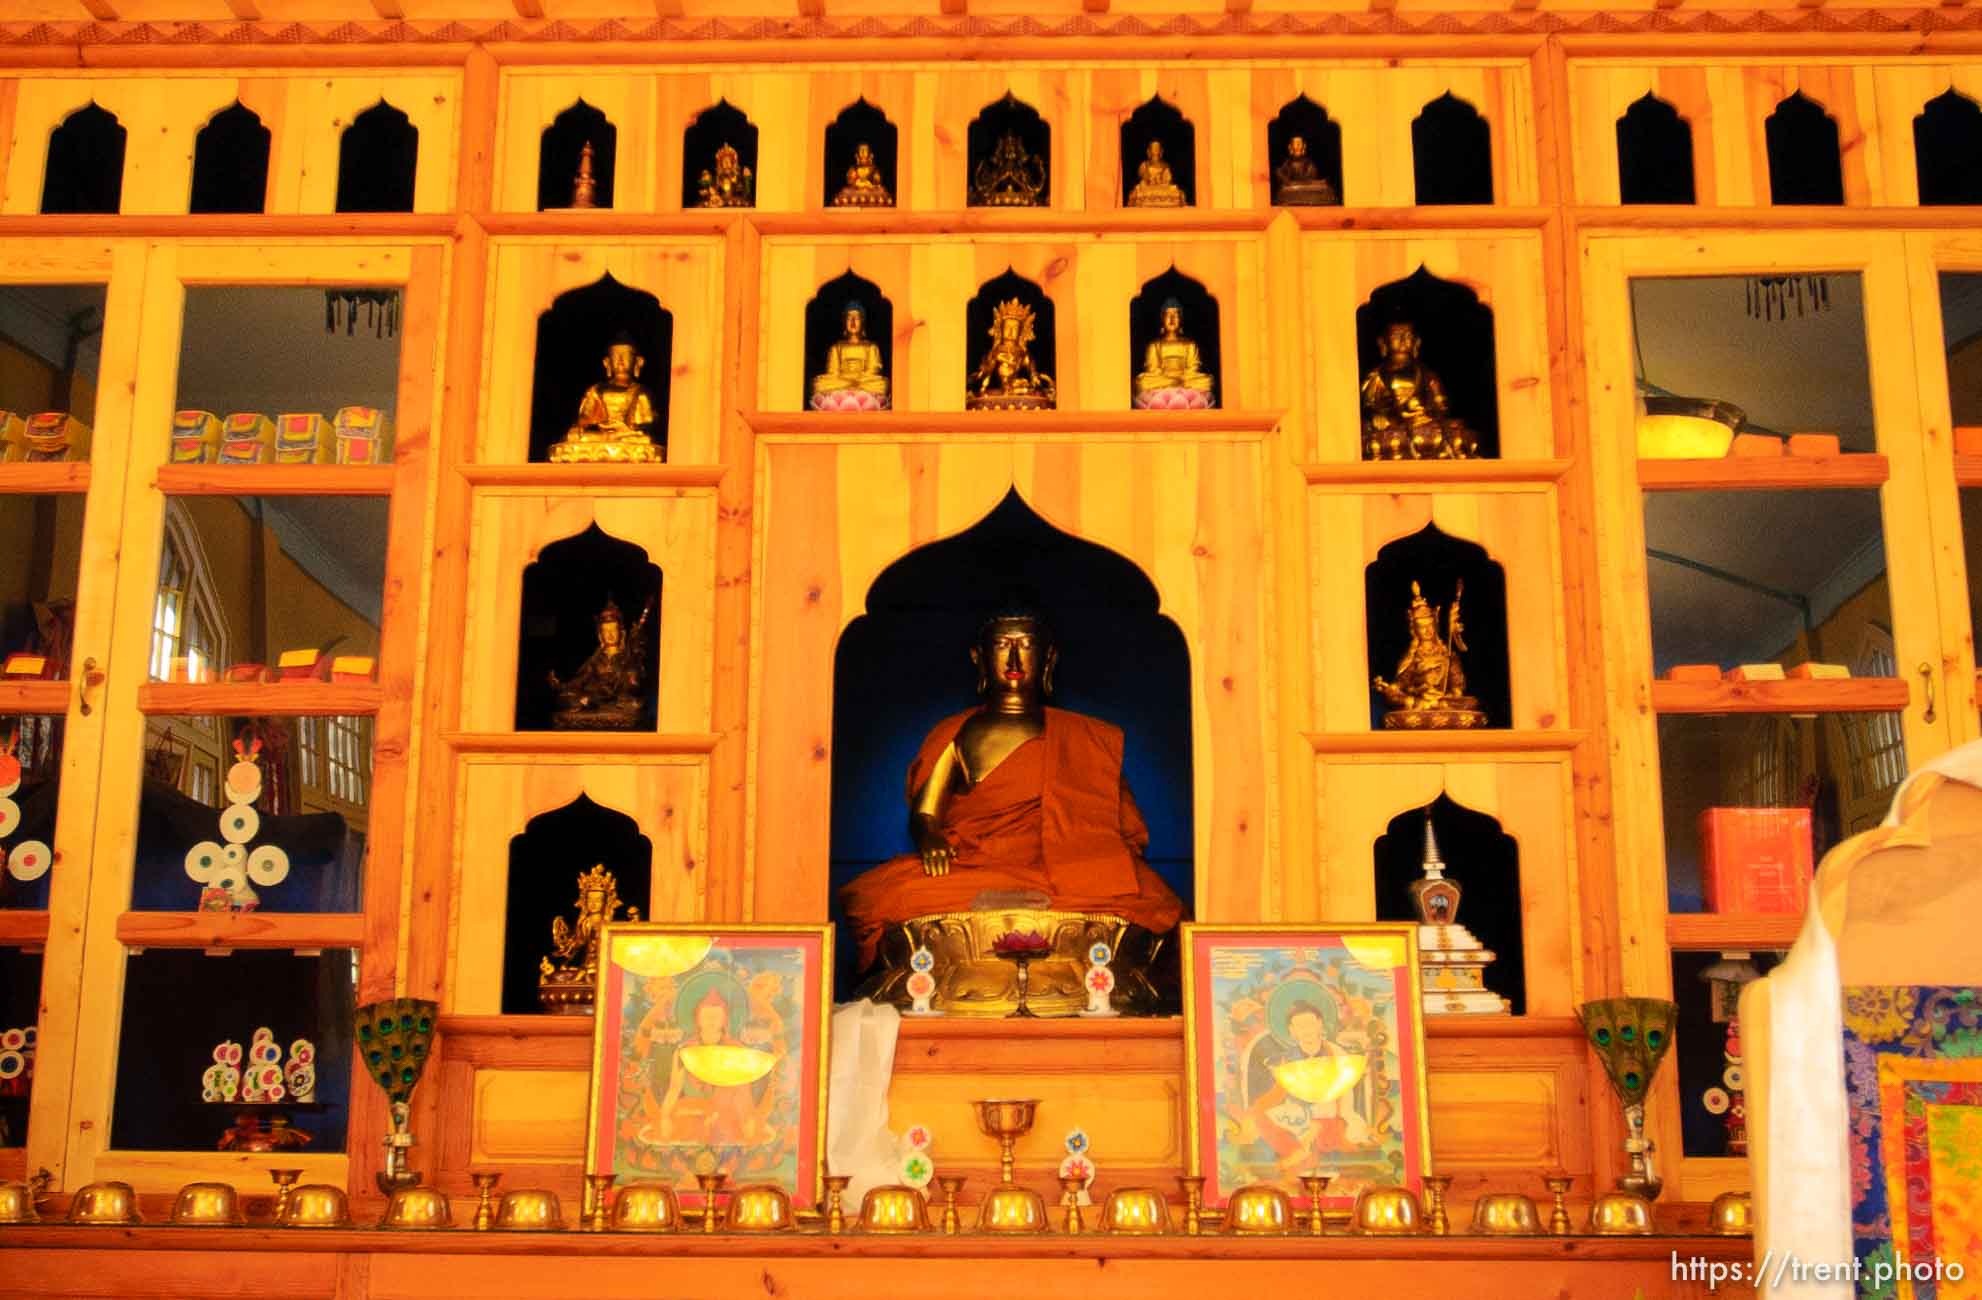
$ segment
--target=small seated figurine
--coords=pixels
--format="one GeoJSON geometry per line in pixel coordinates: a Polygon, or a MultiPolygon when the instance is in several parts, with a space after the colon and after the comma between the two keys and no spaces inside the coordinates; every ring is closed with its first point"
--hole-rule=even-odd
{"type": "Polygon", "coordinates": [[[1402,321],[1390,324],[1378,338],[1379,364],[1366,375],[1361,391],[1365,459],[1469,459],[1478,455],[1478,437],[1451,410],[1439,377],[1419,360],[1421,342],[1413,325],[1402,321]]]}
{"type": "Polygon", "coordinates": [[[1330,182],[1323,178],[1308,152],[1304,138],[1297,135],[1289,138],[1286,158],[1273,170],[1277,186],[1276,203],[1287,206],[1306,206],[1339,205],[1341,201],[1330,182]]]}
{"type": "Polygon", "coordinates": [[[553,463],[657,463],[665,460],[665,433],[657,445],[653,435],[659,419],[650,392],[637,381],[645,361],[630,336],[622,332],[613,339],[602,362],[606,378],[587,389],[580,402],[577,422],[568,430],[565,438],[551,447],[549,458],[553,463]]]}
{"type": "Polygon", "coordinates": [[[610,598],[595,619],[596,647],[569,679],[562,679],[553,671],[547,677],[560,706],[551,714],[554,730],[626,729],[635,726],[642,710],[642,688],[644,684],[645,629],[654,608],[651,602],[631,630],[625,627],[619,607],[610,598]]]}
{"type": "Polygon", "coordinates": [[[832,207],[892,207],[894,200],[868,143],[861,142],[856,146],[853,164],[846,171],[846,183],[830,202],[832,207]]]}
{"type": "Polygon", "coordinates": [[[968,381],[965,407],[969,409],[1027,410],[1050,409],[1056,404],[1053,378],[1038,371],[1028,352],[1035,335],[1033,310],[1016,298],[997,305],[989,332],[993,343],[968,381]]]}
{"type": "MultiPolygon", "coordinates": [[[[540,960],[539,1000],[545,1011],[554,1014],[592,1014],[596,997],[602,927],[617,918],[621,903],[616,891],[616,877],[599,864],[578,876],[577,921],[575,927],[559,916],[552,920],[552,946],[558,962],[546,957],[540,960]]],[[[637,922],[640,918],[638,907],[628,907],[625,920],[637,922]]]]}
{"type": "Polygon", "coordinates": [[[725,142],[715,151],[713,171],[705,169],[700,174],[697,185],[698,205],[703,208],[754,207],[754,174],[751,168],[741,166],[738,151],[725,142]]]}
{"type": "Polygon", "coordinates": [[[1129,194],[1127,207],[1172,207],[1183,206],[1187,203],[1183,191],[1174,183],[1171,168],[1163,159],[1163,149],[1160,141],[1151,140],[1147,146],[1146,159],[1137,166],[1138,181],[1129,194]]]}
{"type": "Polygon", "coordinates": [[[1029,154],[1017,134],[1007,131],[998,141],[991,155],[979,162],[974,172],[972,202],[980,206],[1040,206],[1040,196],[1046,186],[1046,168],[1043,161],[1029,154]]]}
{"type": "Polygon", "coordinates": [[[1198,344],[1181,334],[1181,304],[1172,297],[1162,304],[1160,335],[1146,347],[1143,369],[1135,378],[1133,404],[1138,409],[1205,409],[1213,405],[1213,377],[1202,370],[1198,344]]]}
{"type": "Polygon", "coordinates": [[[1372,678],[1373,689],[1393,706],[1384,716],[1385,729],[1469,729],[1487,726],[1487,719],[1476,698],[1466,694],[1466,679],[1457,653],[1466,650],[1459,611],[1464,582],[1458,585],[1446,616],[1447,632],[1442,639],[1438,627],[1439,611],[1424,599],[1419,582],[1412,582],[1413,598],[1407,614],[1411,640],[1396,669],[1394,682],[1378,676],[1372,678]]]}
{"type": "Polygon", "coordinates": [[[865,311],[863,304],[855,300],[847,303],[842,311],[843,333],[829,348],[824,371],[812,377],[810,387],[810,406],[817,411],[860,411],[885,409],[889,406],[890,385],[883,372],[883,363],[878,345],[863,334],[865,311]]]}

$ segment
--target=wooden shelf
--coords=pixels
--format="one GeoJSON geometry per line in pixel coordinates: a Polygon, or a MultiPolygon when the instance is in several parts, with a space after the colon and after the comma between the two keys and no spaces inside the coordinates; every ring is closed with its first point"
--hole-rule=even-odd
{"type": "Polygon", "coordinates": [[[1910,684],[1902,678],[1855,678],[1745,682],[1729,681],[1696,682],[1657,680],[1652,683],[1651,698],[1654,711],[1660,714],[1704,714],[1898,712],[1910,705],[1910,684]]]}
{"type": "Polygon", "coordinates": [[[279,949],[359,948],[364,941],[365,919],[363,913],[289,913],[149,912],[131,911],[119,916],[116,931],[119,942],[131,948],[279,949]]]}
{"type": "Polygon", "coordinates": [[[194,238],[300,238],[329,239],[343,237],[406,239],[410,237],[441,238],[453,236],[459,218],[450,212],[434,214],[382,213],[346,214],[136,214],[20,215],[0,217],[0,238],[107,236],[148,236],[194,238]]]}
{"type": "Polygon", "coordinates": [[[1203,411],[1065,410],[1022,412],[959,411],[889,411],[859,414],[747,411],[741,413],[755,434],[836,438],[899,438],[918,435],[978,435],[1016,439],[1045,435],[1128,434],[1154,437],[1236,435],[1250,438],[1270,434],[1284,420],[1284,412],[1215,409],[1203,411]]]}
{"type": "Polygon", "coordinates": [[[65,681],[30,680],[26,681],[0,681],[0,715],[41,714],[57,715],[67,713],[73,683],[65,681]]]}
{"type": "Polygon", "coordinates": [[[1366,461],[1310,463],[1300,466],[1303,476],[1310,485],[1375,486],[1401,489],[1458,487],[1470,484],[1548,484],[1560,480],[1574,462],[1568,459],[1508,460],[1485,458],[1459,461],[1366,461]]]}
{"type": "Polygon", "coordinates": [[[443,739],[458,753],[542,755],[621,755],[705,754],[713,751],[721,736],[716,733],[600,732],[586,731],[506,732],[457,732],[443,732],[443,739]]]}
{"type": "Polygon", "coordinates": [[[1544,226],[1556,213],[1551,207],[1480,204],[1448,205],[1416,205],[1408,207],[1372,207],[1306,206],[1266,210],[1271,213],[1288,212],[1305,231],[1488,229],[1532,229],[1544,226]]]}
{"type": "Polygon", "coordinates": [[[1953,458],[1957,485],[1964,488],[1982,487],[1982,455],[1957,455],[1953,458]]]}
{"type": "Polygon", "coordinates": [[[175,683],[154,682],[139,686],[138,707],[143,714],[160,715],[251,717],[268,716],[355,716],[377,714],[382,701],[382,688],[376,683],[350,684],[311,682],[259,684],[175,683]]]}
{"type": "Polygon", "coordinates": [[[389,496],[394,488],[395,467],[390,465],[174,465],[160,466],[155,484],[159,491],[176,496],[309,495],[317,496],[389,496]]]}
{"type": "Polygon", "coordinates": [[[1884,485],[1890,473],[1886,456],[1873,453],[1851,453],[1831,456],[1728,457],[1709,459],[1640,459],[1637,463],[1639,484],[1645,491],[1873,488],[1884,485]]]}
{"type": "Polygon", "coordinates": [[[0,493],[82,493],[87,491],[91,480],[91,465],[85,462],[0,463],[0,493]]]}
{"type": "Polygon", "coordinates": [[[1805,917],[1800,915],[1701,913],[1668,913],[1666,921],[1667,944],[1675,951],[1698,951],[1778,949],[1789,948],[1803,928],[1805,917]]]}
{"type": "Polygon", "coordinates": [[[0,909],[0,947],[40,946],[45,943],[49,929],[49,913],[44,910],[28,910],[0,909]]]}
{"type": "MultiPolygon", "coordinates": [[[[1971,232],[1982,220],[1975,206],[1953,205],[1916,206],[1828,205],[1815,206],[1646,204],[1607,206],[1580,205],[1570,209],[1578,228],[1624,230],[1639,232],[1727,229],[1751,231],[1949,230],[1971,232]]],[[[1573,34],[1569,38],[1586,56],[1591,47],[1573,34]]]]}
{"type": "Polygon", "coordinates": [[[466,464],[457,467],[465,480],[477,486],[515,487],[546,490],[587,490],[605,488],[663,489],[668,488],[709,488],[717,486],[728,469],[722,465],[466,464]]]}
{"type": "Polygon", "coordinates": [[[1568,752],[1587,740],[1588,732],[1582,729],[1526,730],[1484,728],[1475,730],[1383,731],[1304,733],[1315,753],[1340,754],[1478,754],[1508,752],[1568,752]]]}

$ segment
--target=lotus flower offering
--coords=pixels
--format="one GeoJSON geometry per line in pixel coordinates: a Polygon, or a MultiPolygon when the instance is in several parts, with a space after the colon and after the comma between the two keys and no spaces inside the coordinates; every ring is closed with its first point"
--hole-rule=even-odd
{"type": "Polygon", "coordinates": [[[1052,948],[1050,938],[1037,932],[1008,931],[994,940],[992,946],[993,955],[1016,963],[1016,1005],[1010,1014],[1010,1018],[1037,1018],[1028,1005],[1029,985],[1029,963],[1036,958],[1050,956],[1052,948]]]}

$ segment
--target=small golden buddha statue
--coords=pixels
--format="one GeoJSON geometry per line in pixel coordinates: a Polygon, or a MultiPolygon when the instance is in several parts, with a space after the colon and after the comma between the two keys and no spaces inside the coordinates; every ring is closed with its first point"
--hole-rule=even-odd
{"type": "Polygon", "coordinates": [[[651,602],[631,629],[626,627],[617,604],[610,598],[595,619],[596,648],[568,680],[551,671],[546,677],[559,702],[551,717],[554,730],[626,729],[635,726],[642,711],[642,689],[645,679],[645,629],[654,608],[651,602]]]}
{"type": "Polygon", "coordinates": [[[1040,205],[1047,178],[1045,162],[1029,153],[1016,133],[1007,132],[999,139],[990,156],[980,161],[974,171],[971,200],[974,205],[1027,207],[1040,205]]]}
{"type": "Polygon", "coordinates": [[[1419,360],[1421,341],[1412,323],[1394,321],[1378,336],[1379,364],[1367,374],[1361,389],[1365,459],[1466,459],[1478,456],[1478,436],[1451,412],[1447,396],[1435,372],[1419,360]]]}
{"type": "Polygon", "coordinates": [[[564,439],[550,447],[549,459],[554,463],[657,463],[665,460],[665,431],[658,444],[653,436],[658,421],[656,406],[648,389],[637,382],[645,361],[631,337],[623,332],[613,339],[602,361],[605,378],[589,387],[580,401],[577,421],[567,432],[564,439]]]}
{"type": "Polygon", "coordinates": [[[739,153],[729,143],[723,143],[715,152],[712,169],[705,169],[700,173],[697,184],[698,206],[705,208],[754,207],[754,174],[752,169],[741,165],[739,153]]]}
{"type": "MultiPolygon", "coordinates": [[[[616,892],[616,877],[599,864],[577,877],[576,926],[557,916],[552,922],[552,947],[558,962],[546,957],[540,960],[539,1001],[546,1013],[592,1015],[597,989],[602,926],[615,920],[622,904],[616,892]]],[[[640,920],[638,907],[628,907],[626,921],[640,920]]]]}
{"type": "Polygon", "coordinates": [[[1174,182],[1171,168],[1163,159],[1163,149],[1160,141],[1151,140],[1147,147],[1145,160],[1138,165],[1137,172],[1138,181],[1129,194],[1127,207],[1177,207],[1186,205],[1185,193],[1174,182]]]}
{"type": "Polygon", "coordinates": [[[1277,192],[1276,203],[1285,206],[1308,206],[1339,205],[1341,201],[1330,182],[1322,176],[1308,152],[1305,139],[1297,135],[1289,138],[1286,156],[1274,170],[1277,192]]]}
{"type": "Polygon", "coordinates": [[[1053,377],[1039,372],[1029,354],[1029,346],[1035,337],[1035,312],[1016,297],[996,306],[989,332],[992,344],[967,383],[966,407],[970,409],[1021,410],[1052,409],[1056,403],[1053,377]]]}
{"type": "Polygon", "coordinates": [[[1424,599],[1418,582],[1412,581],[1412,602],[1406,615],[1412,640],[1397,665],[1393,682],[1378,676],[1372,678],[1373,689],[1393,706],[1384,716],[1385,729],[1471,729],[1489,725],[1475,698],[1466,693],[1466,680],[1458,654],[1466,650],[1460,613],[1463,582],[1458,584],[1446,616],[1446,632],[1440,636],[1439,610],[1424,599]]]}
{"type": "Polygon", "coordinates": [[[824,371],[812,377],[810,385],[810,404],[812,409],[822,411],[860,411],[885,409],[889,406],[890,387],[878,345],[864,335],[865,307],[857,299],[847,303],[842,310],[843,334],[829,347],[824,371]]]}
{"type": "Polygon", "coordinates": [[[1137,409],[1204,409],[1213,405],[1213,377],[1203,371],[1198,345],[1181,333],[1182,306],[1174,297],[1162,303],[1159,336],[1147,345],[1142,371],[1135,377],[1133,403],[1137,409]]]}
{"type": "Polygon", "coordinates": [[[886,184],[870,145],[863,141],[856,145],[853,163],[846,172],[846,183],[833,198],[830,205],[836,207],[893,207],[894,199],[886,184]]]}
{"type": "Polygon", "coordinates": [[[593,173],[594,147],[589,140],[582,145],[577,172],[573,180],[573,189],[570,207],[574,209],[593,209],[596,204],[596,181],[593,173]]]}

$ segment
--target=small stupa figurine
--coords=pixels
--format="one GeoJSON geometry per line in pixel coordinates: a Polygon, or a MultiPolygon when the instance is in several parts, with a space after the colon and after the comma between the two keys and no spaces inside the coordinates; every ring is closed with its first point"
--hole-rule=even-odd
{"type": "Polygon", "coordinates": [[[996,306],[989,332],[992,343],[967,383],[966,409],[1007,410],[1032,410],[1053,409],[1056,400],[1052,377],[1037,370],[1028,350],[1035,337],[1035,312],[1016,297],[996,306]]]}
{"type": "Polygon", "coordinates": [[[1470,459],[1478,456],[1478,436],[1451,412],[1447,396],[1438,376],[1420,360],[1421,340],[1413,324],[1400,321],[1389,324],[1378,337],[1379,364],[1366,375],[1361,391],[1365,460],[1426,459],[1470,459]]]}
{"type": "Polygon", "coordinates": [[[978,206],[1041,207],[1041,196],[1046,186],[1046,166],[1042,160],[1030,154],[1016,133],[1006,132],[999,139],[990,155],[980,161],[974,169],[971,202],[978,206]]]}
{"type": "MultiPolygon", "coordinates": [[[[547,957],[540,960],[539,1001],[545,1011],[552,1014],[593,1015],[598,981],[600,941],[604,924],[620,919],[617,914],[622,904],[616,890],[616,877],[597,864],[577,877],[576,925],[568,923],[562,916],[552,919],[552,948],[557,960],[547,957]]],[[[638,907],[628,907],[625,920],[639,921],[638,907]]]]}
{"type": "Polygon", "coordinates": [[[665,461],[665,431],[657,443],[655,435],[659,421],[655,402],[648,389],[637,381],[646,362],[630,335],[622,332],[613,339],[601,361],[605,378],[587,388],[580,401],[576,420],[562,440],[550,447],[549,458],[553,463],[657,463],[665,461]]]}
{"type": "Polygon", "coordinates": [[[1277,192],[1275,202],[1284,206],[1338,206],[1341,201],[1332,184],[1322,176],[1308,151],[1305,139],[1297,135],[1288,139],[1286,156],[1274,169],[1277,192]]]}
{"type": "Polygon", "coordinates": [[[890,405],[890,388],[878,345],[864,334],[866,311],[861,301],[851,300],[842,309],[842,336],[828,348],[824,371],[811,378],[809,404],[813,410],[834,412],[884,410],[890,405]]]}
{"type": "Polygon", "coordinates": [[[634,626],[626,628],[620,609],[610,598],[595,619],[596,647],[569,679],[562,679],[553,671],[547,677],[560,706],[551,715],[554,730],[605,730],[630,728],[638,724],[643,704],[645,631],[654,606],[650,603],[634,626]]]}
{"type": "Polygon", "coordinates": [[[1483,986],[1484,969],[1497,957],[1456,920],[1462,892],[1459,884],[1447,878],[1428,810],[1424,824],[1423,874],[1408,887],[1418,919],[1423,1008],[1426,1014],[1473,1013],[1500,1014],[1511,1009],[1506,1000],[1483,986]]]}
{"type": "Polygon", "coordinates": [[[596,205],[596,182],[593,172],[594,148],[589,140],[582,145],[577,171],[574,177],[570,208],[575,209],[593,209],[596,205]]]}
{"type": "Polygon", "coordinates": [[[1198,344],[1182,334],[1182,308],[1177,299],[1171,298],[1162,303],[1159,334],[1146,348],[1143,368],[1134,381],[1133,405],[1138,409],[1169,410],[1207,409],[1213,405],[1213,377],[1203,370],[1198,344]]]}
{"type": "Polygon", "coordinates": [[[1467,729],[1485,727],[1489,723],[1476,698],[1466,694],[1466,679],[1458,654],[1467,649],[1459,610],[1464,582],[1458,584],[1446,616],[1446,635],[1439,634],[1439,609],[1425,601],[1418,582],[1412,581],[1412,600],[1407,615],[1411,640],[1396,669],[1394,682],[1379,676],[1372,677],[1372,688],[1393,706],[1384,716],[1385,729],[1467,729]]]}
{"type": "Polygon", "coordinates": [[[894,198],[885,181],[870,145],[863,141],[856,145],[853,163],[847,170],[845,184],[832,198],[830,207],[894,207],[894,198]]]}
{"type": "Polygon", "coordinates": [[[1127,201],[1128,207],[1178,207],[1187,204],[1183,190],[1175,184],[1170,166],[1163,159],[1163,149],[1160,141],[1151,140],[1147,146],[1146,157],[1137,167],[1137,183],[1130,192],[1127,201]]]}
{"type": "Polygon", "coordinates": [[[754,207],[754,174],[751,168],[742,166],[737,149],[725,142],[715,152],[712,169],[703,169],[698,178],[698,205],[703,208],[754,207]]]}

